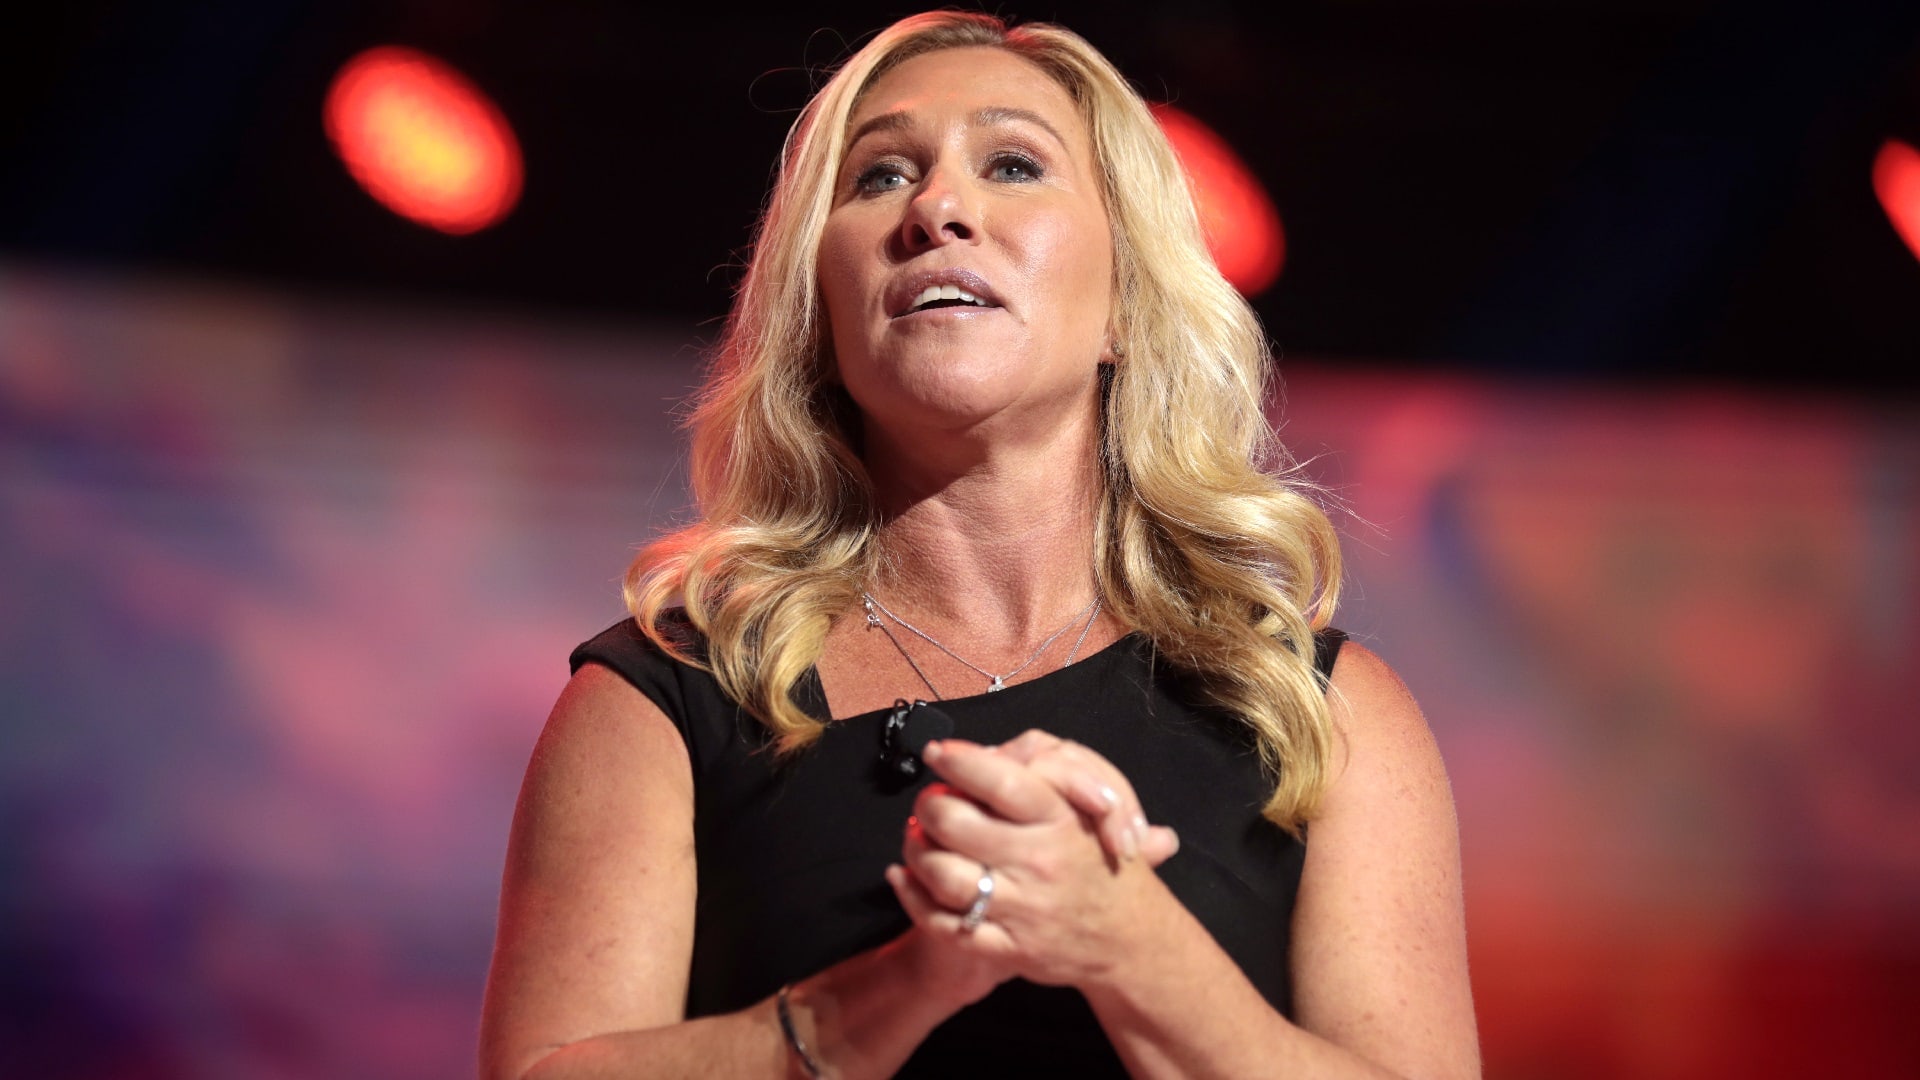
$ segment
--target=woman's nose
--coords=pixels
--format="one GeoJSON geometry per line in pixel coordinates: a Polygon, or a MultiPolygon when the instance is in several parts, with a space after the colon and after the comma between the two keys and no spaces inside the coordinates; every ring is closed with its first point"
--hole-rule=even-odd
{"type": "Polygon", "coordinates": [[[921,189],[911,200],[903,223],[901,240],[909,251],[918,251],[955,242],[971,242],[979,233],[978,211],[974,204],[970,188],[962,182],[956,182],[947,170],[937,169],[928,174],[921,189]]]}

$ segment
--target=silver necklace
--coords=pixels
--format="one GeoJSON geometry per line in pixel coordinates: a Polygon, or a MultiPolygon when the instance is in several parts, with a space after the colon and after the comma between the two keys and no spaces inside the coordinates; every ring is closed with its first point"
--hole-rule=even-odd
{"type": "Polygon", "coordinates": [[[1085,615],[1086,620],[1079,636],[1061,667],[1070,665],[1088,635],[1100,609],[1100,597],[1097,592],[1088,607],[1046,638],[1025,661],[1005,673],[997,674],[980,667],[956,653],[947,646],[888,609],[868,592],[862,592],[863,604],[868,626],[880,628],[938,700],[943,699],[932,682],[882,619],[881,614],[932,645],[950,657],[990,680],[985,692],[992,693],[1006,688],[1006,680],[1016,676],[1035,663],[1048,648],[1085,615]]]}

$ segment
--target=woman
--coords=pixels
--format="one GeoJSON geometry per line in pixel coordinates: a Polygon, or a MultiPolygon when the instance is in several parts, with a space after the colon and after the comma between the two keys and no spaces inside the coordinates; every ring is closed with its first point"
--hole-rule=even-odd
{"type": "Polygon", "coordinates": [[[1053,1071],[1182,1076],[1473,1075],[1478,1067],[1463,936],[1456,831],[1443,767],[1418,709],[1383,662],[1324,628],[1334,605],[1339,556],[1328,520],[1295,484],[1256,467],[1272,453],[1262,411],[1264,345],[1251,313],[1208,260],[1178,164],[1138,96],[1087,43],[1061,29],[941,11],[896,23],[844,64],[797,121],[724,342],[695,418],[694,481],[704,519],[644,551],[628,579],[633,619],[586,644],[532,758],[513,829],[481,1042],[487,1076],[964,1074],[1053,1071]],[[954,736],[920,743],[934,719],[954,736]]]}

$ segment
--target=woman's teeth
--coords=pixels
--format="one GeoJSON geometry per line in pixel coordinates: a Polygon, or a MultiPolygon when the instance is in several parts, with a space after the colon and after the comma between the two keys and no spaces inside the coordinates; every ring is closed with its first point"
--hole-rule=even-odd
{"type": "Polygon", "coordinates": [[[950,285],[936,285],[928,287],[916,296],[909,308],[910,313],[938,301],[956,301],[979,306],[989,306],[976,296],[956,286],[950,285]]]}

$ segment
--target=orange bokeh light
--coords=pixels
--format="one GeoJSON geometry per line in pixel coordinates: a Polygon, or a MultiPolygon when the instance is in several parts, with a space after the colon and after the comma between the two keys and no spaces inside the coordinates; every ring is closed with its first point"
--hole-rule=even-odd
{"type": "Polygon", "coordinates": [[[405,47],[382,46],[360,53],[343,66],[329,90],[324,107],[324,128],[351,175],[366,191],[391,210],[418,223],[455,235],[469,234],[499,222],[513,208],[522,190],[523,170],[520,148],[504,115],[473,83],[439,59],[405,47]]]}
{"type": "Polygon", "coordinates": [[[1888,139],[1883,144],[1876,158],[1872,171],[1872,183],[1880,204],[1896,231],[1916,257],[1920,260],[1920,150],[1898,139],[1888,139]]]}
{"type": "Polygon", "coordinates": [[[1252,297],[1269,287],[1278,277],[1284,261],[1285,243],[1280,215],[1262,184],[1222,137],[1191,115],[1169,105],[1155,105],[1152,111],[1180,157],[1191,183],[1200,219],[1219,271],[1245,296],[1252,297]]]}

